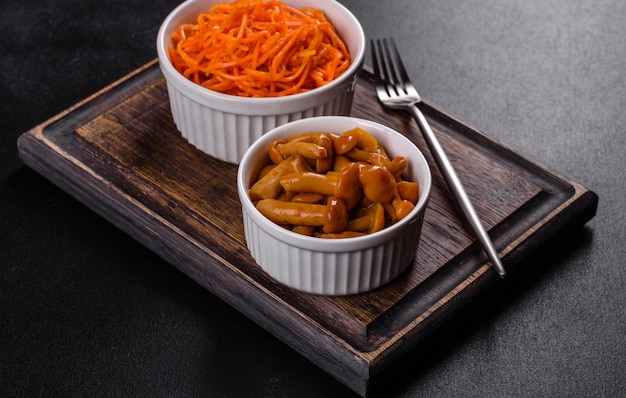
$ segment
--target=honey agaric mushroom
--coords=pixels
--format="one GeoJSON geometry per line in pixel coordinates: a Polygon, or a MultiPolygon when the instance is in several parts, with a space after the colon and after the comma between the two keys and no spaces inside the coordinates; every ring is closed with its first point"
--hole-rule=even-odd
{"type": "Polygon", "coordinates": [[[283,189],[280,183],[281,177],[290,173],[311,169],[303,160],[300,156],[293,156],[281,162],[256,182],[254,184],[249,191],[249,195],[252,201],[257,201],[261,199],[275,199],[283,189]]]}

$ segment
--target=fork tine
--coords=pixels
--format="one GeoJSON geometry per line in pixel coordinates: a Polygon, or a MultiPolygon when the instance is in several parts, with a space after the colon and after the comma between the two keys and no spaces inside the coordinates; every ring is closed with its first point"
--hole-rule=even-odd
{"type": "Polygon", "coordinates": [[[407,94],[415,94],[412,90],[410,79],[401,59],[393,38],[382,38],[384,39],[371,40],[372,48],[372,58],[375,76],[377,82],[389,97],[397,96],[407,94]]]}
{"type": "Polygon", "coordinates": [[[378,51],[377,42],[378,40],[371,39],[370,41],[371,49],[371,53],[374,72],[374,76],[376,80],[377,84],[382,82],[381,72],[378,61],[378,51]]]}
{"type": "Polygon", "coordinates": [[[384,62],[384,55],[381,48],[381,39],[375,39],[377,40],[371,39],[372,56],[372,60],[374,72],[376,83],[376,87],[380,94],[384,94],[380,92],[383,91],[385,96],[390,96],[389,90],[387,82],[387,77],[386,68],[384,62]]]}
{"type": "Polygon", "coordinates": [[[393,38],[389,39],[386,38],[382,40],[381,52],[383,53],[382,60],[383,58],[383,68],[388,85],[394,88],[396,94],[401,95],[404,91],[402,84],[403,82],[399,79],[396,71],[396,67],[399,61],[401,66],[401,61],[397,52],[393,38]],[[391,45],[395,51],[394,55],[390,50],[391,45]]]}
{"type": "Polygon", "coordinates": [[[417,101],[420,101],[419,95],[411,82],[397,47],[393,38],[384,41],[385,57],[388,63],[389,75],[390,75],[389,84],[393,84],[394,89],[397,95],[409,95],[415,97],[417,101]]]}
{"type": "Polygon", "coordinates": [[[392,37],[390,40],[390,47],[393,54],[393,58],[392,56],[388,57],[394,59],[394,63],[396,68],[400,75],[400,79],[397,79],[404,85],[411,84],[410,78],[405,68],[395,42],[392,37]]]}

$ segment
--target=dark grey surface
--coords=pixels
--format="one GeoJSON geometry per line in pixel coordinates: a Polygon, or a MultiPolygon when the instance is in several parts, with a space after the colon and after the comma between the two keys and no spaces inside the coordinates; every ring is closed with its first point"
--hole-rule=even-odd
{"type": "MultiPolygon", "coordinates": [[[[509,281],[466,310],[403,359],[376,386],[383,396],[616,397],[626,393],[625,232],[626,48],[626,3],[619,1],[410,1],[343,1],[361,21],[369,38],[394,35],[421,95],[493,137],[595,191],[601,197],[597,216],[563,245],[555,245],[547,256],[529,261],[527,273],[509,281]]],[[[159,24],[177,1],[148,1],[4,0],[0,6],[0,116],[0,396],[133,396],[312,397],[351,396],[351,392],[325,373],[22,164],[17,156],[16,141],[20,134],[154,58],[154,40],[159,24]]]]}

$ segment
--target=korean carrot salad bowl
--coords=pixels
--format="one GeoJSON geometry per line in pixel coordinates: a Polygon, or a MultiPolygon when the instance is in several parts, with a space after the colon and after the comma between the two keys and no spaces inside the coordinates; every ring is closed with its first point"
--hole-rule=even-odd
{"type": "Polygon", "coordinates": [[[159,65],[166,81],[172,116],[176,127],[187,141],[200,150],[220,160],[237,164],[249,146],[266,132],[287,122],[315,116],[336,115],[348,115],[351,110],[354,90],[365,54],[365,37],[361,25],[351,12],[335,0],[285,0],[281,1],[251,0],[222,1],[218,0],[187,0],[173,10],[163,22],[158,32],[156,43],[159,65]]]}

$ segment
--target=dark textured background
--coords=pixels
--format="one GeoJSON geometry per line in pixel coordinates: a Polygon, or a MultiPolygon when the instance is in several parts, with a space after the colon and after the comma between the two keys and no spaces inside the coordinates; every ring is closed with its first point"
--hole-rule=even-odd
{"type": "MultiPolygon", "coordinates": [[[[617,397],[626,393],[625,233],[626,55],[626,3],[620,0],[562,0],[376,1],[342,0],[362,22],[368,38],[393,35],[423,96],[493,137],[597,192],[601,198],[597,217],[564,244],[553,247],[550,255],[528,262],[528,273],[507,282],[466,310],[397,364],[379,385],[385,396],[520,396],[539,397],[584,396],[617,397]]],[[[21,163],[17,156],[16,141],[20,134],[156,57],[154,42],[158,25],[178,1],[3,0],[0,6],[0,340],[0,396],[99,396],[344,397],[352,393],[325,373],[21,163]]]]}

